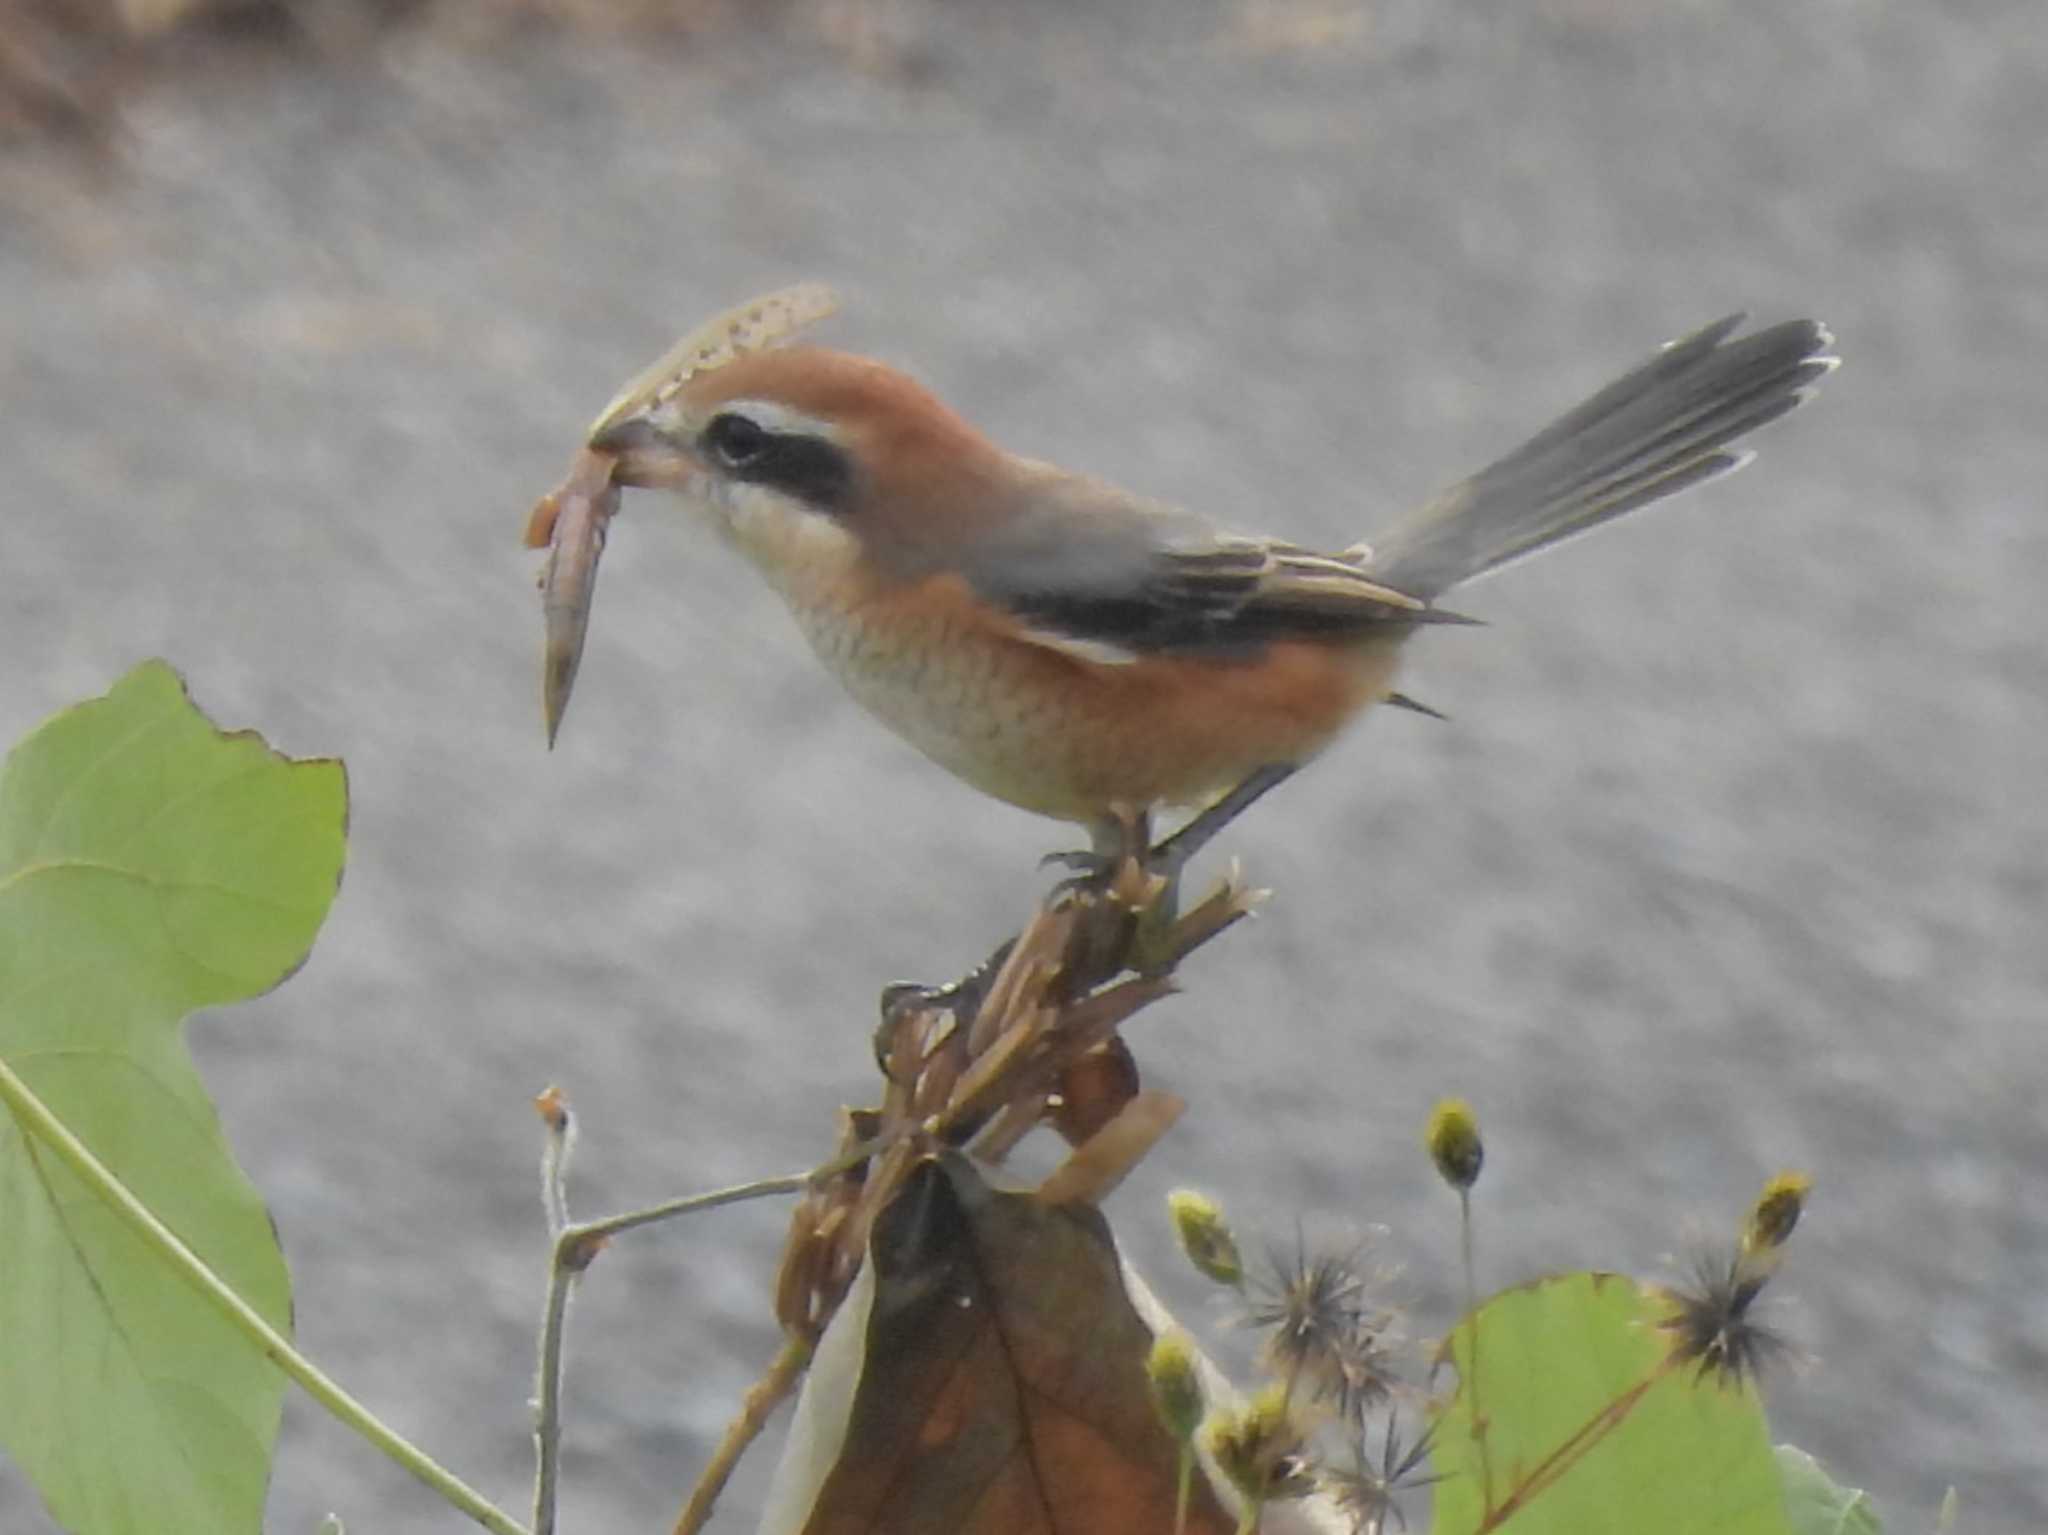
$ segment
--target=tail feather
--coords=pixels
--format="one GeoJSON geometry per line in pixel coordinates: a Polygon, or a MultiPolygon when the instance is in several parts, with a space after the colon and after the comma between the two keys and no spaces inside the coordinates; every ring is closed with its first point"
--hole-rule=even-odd
{"type": "Polygon", "coordinates": [[[1674,342],[1486,469],[1442,493],[1373,544],[1369,570],[1376,581],[1426,599],[1657,500],[1742,466],[1751,455],[1728,445],[1798,406],[1837,361],[1826,352],[1833,339],[1817,321],[1789,321],[1731,341],[1744,316],[1733,315],[1674,342]]]}

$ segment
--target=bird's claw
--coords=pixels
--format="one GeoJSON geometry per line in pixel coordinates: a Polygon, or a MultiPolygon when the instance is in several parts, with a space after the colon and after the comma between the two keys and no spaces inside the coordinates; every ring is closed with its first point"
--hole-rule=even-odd
{"type": "Polygon", "coordinates": [[[1062,881],[1058,889],[1095,880],[1105,880],[1112,871],[1117,860],[1110,855],[1091,849],[1070,849],[1048,852],[1038,860],[1039,870],[1058,867],[1073,871],[1071,878],[1062,881]]]}
{"type": "Polygon", "coordinates": [[[1181,949],[1174,936],[1179,920],[1180,879],[1188,863],[1237,817],[1297,770],[1290,764],[1272,764],[1255,771],[1171,835],[1153,844],[1148,813],[1119,807],[1092,828],[1092,848],[1055,852],[1040,860],[1040,867],[1061,866],[1076,871],[1055,885],[1052,898],[1092,894],[1107,897],[1138,918],[1138,930],[1132,941],[1135,967],[1143,973],[1169,967],[1181,949]]]}
{"type": "Polygon", "coordinates": [[[1038,868],[1062,867],[1074,871],[1055,885],[1051,896],[1109,891],[1117,884],[1126,866],[1135,862],[1143,871],[1151,860],[1149,812],[1120,805],[1091,827],[1091,848],[1053,851],[1040,858],[1038,868]]]}

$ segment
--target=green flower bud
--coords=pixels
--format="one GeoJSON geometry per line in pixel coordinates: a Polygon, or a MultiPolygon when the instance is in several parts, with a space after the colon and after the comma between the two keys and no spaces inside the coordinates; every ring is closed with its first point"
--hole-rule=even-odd
{"type": "Polygon", "coordinates": [[[1245,1273],[1238,1247],[1218,1202],[1193,1190],[1176,1190],[1168,1195],[1168,1205],[1175,1233],[1183,1252],[1198,1271],[1216,1283],[1235,1287],[1241,1285],[1245,1273]]]}
{"type": "Polygon", "coordinates": [[[1792,1233],[1800,1218],[1813,1181],[1805,1174],[1784,1171],[1768,1182],[1751,1211],[1742,1236],[1742,1249],[1745,1255],[1755,1255],[1782,1246],[1792,1233]]]}
{"type": "Polygon", "coordinates": [[[1429,1118],[1425,1135],[1425,1146],[1440,1176],[1455,1189],[1466,1192],[1475,1184],[1483,1165],[1484,1153],[1475,1115],[1468,1102],[1460,1098],[1444,1098],[1437,1103],[1429,1118]]]}
{"type": "Polygon", "coordinates": [[[1155,1407],[1164,1426],[1176,1443],[1188,1443],[1200,1425],[1204,1411],[1204,1397],[1193,1347],[1186,1334],[1176,1330],[1158,1335],[1147,1358],[1146,1371],[1155,1407]]]}

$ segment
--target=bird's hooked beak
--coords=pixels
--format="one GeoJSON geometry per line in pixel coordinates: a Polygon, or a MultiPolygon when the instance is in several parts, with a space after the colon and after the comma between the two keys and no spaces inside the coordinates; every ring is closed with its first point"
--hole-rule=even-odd
{"type": "Polygon", "coordinates": [[[633,412],[602,424],[589,438],[587,446],[616,460],[613,478],[620,486],[678,491],[686,489],[702,471],[702,465],[686,444],[689,440],[676,411],[665,404],[633,412]]]}

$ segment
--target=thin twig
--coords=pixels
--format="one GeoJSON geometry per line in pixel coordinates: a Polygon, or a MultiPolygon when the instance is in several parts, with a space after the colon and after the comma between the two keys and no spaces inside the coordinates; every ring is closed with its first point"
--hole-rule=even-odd
{"type": "Polygon", "coordinates": [[[576,1121],[565,1096],[559,1088],[551,1085],[535,1098],[534,1104],[547,1129],[542,1168],[542,1193],[550,1239],[557,1237],[569,1224],[566,1193],[568,1172],[577,1137],[576,1121]]]}
{"type": "Polygon", "coordinates": [[[679,1216],[758,1198],[804,1191],[816,1181],[817,1173],[805,1172],[749,1182],[702,1194],[686,1196],[594,1221],[573,1224],[565,1228],[556,1240],[556,1260],[558,1264],[586,1253],[593,1257],[592,1244],[601,1244],[610,1237],[679,1216]]]}
{"type": "Polygon", "coordinates": [[[539,1380],[536,1397],[536,1468],[533,1523],[534,1535],[552,1535],[555,1527],[560,1438],[561,1356],[569,1294],[578,1272],[557,1260],[551,1267],[540,1345],[539,1380]]]}
{"type": "Polygon", "coordinates": [[[1490,1450],[1490,1424],[1481,1408],[1480,1387],[1480,1322],[1476,1296],[1476,1275],[1469,1186],[1459,1188],[1461,1215],[1461,1254],[1464,1273],[1469,1330],[1468,1361],[1470,1372],[1469,1394],[1472,1412],[1473,1431],[1481,1467],[1482,1507],[1488,1517],[1492,1515],[1494,1490],[1490,1450]]]}
{"type": "Polygon", "coordinates": [[[567,1309],[574,1282],[615,1235],[689,1213],[773,1195],[803,1192],[864,1162],[885,1145],[886,1137],[868,1140],[803,1173],[755,1181],[669,1201],[590,1222],[567,1223],[566,1195],[561,1183],[574,1126],[565,1109],[557,1116],[542,1106],[550,1130],[549,1151],[544,1160],[544,1196],[553,1240],[549,1279],[540,1339],[536,1411],[536,1464],[533,1535],[552,1535],[555,1523],[561,1429],[560,1411],[567,1309]]]}
{"type": "Polygon", "coordinates": [[[560,1262],[560,1237],[570,1224],[567,1196],[567,1173],[575,1139],[575,1120],[560,1089],[550,1086],[534,1100],[548,1131],[542,1165],[542,1195],[551,1242],[550,1270],[541,1336],[535,1402],[536,1469],[532,1525],[535,1535],[553,1535],[556,1516],[560,1445],[561,1346],[570,1292],[580,1268],[560,1262]]]}
{"type": "Polygon", "coordinates": [[[568,1301],[575,1282],[615,1233],[680,1215],[748,1199],[803,1190],[812,1183],[813,1173],[758,1181],[677,1200],[592,1223],[564,1226],[554,1237],[541,1335],[536,1402],[536,1461],[533,1535],[553,1535],[561,1433],[560,1410],[568,1301]]]}
{"type": "Polygon", "coordinates": [[[563,1230],[556,1242],[557,1262],[565,1253],[573,1256],[579,1247],[680,1215],[777,1194],[801,1192],[826,1181],[866,1161],[887,1147],[891,1137],[883,1136],[866,1141],[805,1172],[741,1184],[701,1194],[688,1196],[593,1221],[573,1224],[563,1230]]]}
{"type": "Polygon", "coordinates": [[[696,1535],[703,1529],[740,1458],[762,1431],[775,1410],[791,1392],[810,1362],[813,1347],[804,1340],[789,1337],[760,1380],[746,1393],[740,1413],[733,1420],[675,1524],[672,1535],[696,1535]]]}

